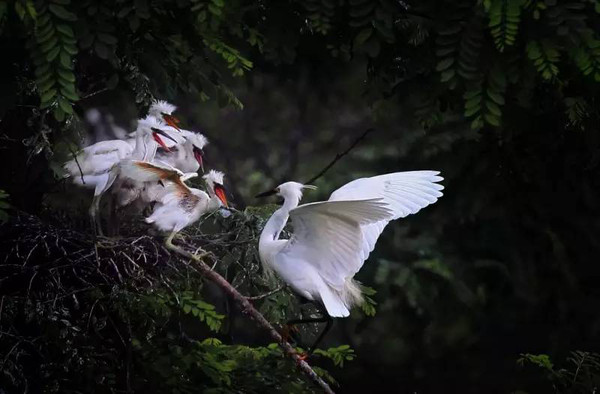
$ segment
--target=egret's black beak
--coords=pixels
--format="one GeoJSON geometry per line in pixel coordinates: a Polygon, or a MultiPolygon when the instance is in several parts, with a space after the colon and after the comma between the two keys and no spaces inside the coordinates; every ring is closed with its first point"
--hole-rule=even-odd
{"type": "Polygon", "coordinates": [[[176,143],[177,143],[177,140],[176,140],[170,136],[165,132],[159,129],[155,128],[151,128],[153,132],[154,132],[161,135],[162,136],[171,140],[176,143]]]}
{"type": "Polygon", "coordinates": [[[271,196],[276,194],[278,190],[274,189],[273,190],[267,191],[256,195],[255,198],[261,198],[271,196]]]}

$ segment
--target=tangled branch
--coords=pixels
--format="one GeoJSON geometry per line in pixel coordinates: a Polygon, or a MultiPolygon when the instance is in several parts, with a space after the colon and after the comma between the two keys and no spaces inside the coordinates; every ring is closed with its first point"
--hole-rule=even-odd
{"type": "Polygon", "coordinates": [[[309,364],[305,362],[288,342],[284,340],[274,327],[268,322],[260,312],[255,309],[247,298],[243,296],[226,280],[220,275],[209,267],[201,258],[194,254],[184,250],[176,246],[171,245],[169,248],[176,253],[192,261],[202,274],[215,283],[238,303],[242,309],[243,313],[247,315],[266,331],[277,344],[281,347],[285,354],[296,362],[300,370],[304,373],[318,386],[323,389],[324,392],[333,394],[333,391],[326,382],[321,379],[314,371],[309,364]]]}
{"type": "MultiPolygon", "coordinates": [[[[24,336],[21,327],[13,325],[17,305],[37,305],[48,318],[67,322],[76,321],[77,329],[95,335],[101,333],[104,338],[107,334],[98,322],[105,321],[124,355],[131,354],[131,337],[129,323],[110,312],[109,308],[124,290],[127,297],[133,294],[148,294],[163,291],[179,303],[182,283],[186,283],[192,277],[196,280],[208,279],[218,285],[227,297],[235,300],[244,316],[249,317],[279,345],[283,354],[292,359],[300,370],[316,385],[326,392],[331,393],[331,389],[280,335],[269,321],[249,301],[259,300],[283,290],[281,287],[265,292],[264,287],[273,287],[257,280],[258,265],[253,265],[254,254],[246,251],[255,244],[256,217],[250,216],[229,219],[218,233],[210,235],[191,232],[175,242],[184,247],[177,247],[172,253],[153,237],[146,234],[147,228],[137,229],[138,235],[125,238],[99,238],[96,246],[89,235],[69,228],[50,225],[33,216],[19,213],[10,226],[0,227],[0,338],[0,352],[7,354],[4,361],[0,358],[0,368],[10,367],[23,352],[43,350],[43,333],[24,336]],[[220,270],[237,272],[227,280],[213,269],[218,260],[220,270]],[[193,253],[199,246],[209,251],[203,261],[193,253]],[[5,311],[5,299],[11,300],[11,310],[5,311]],[[234,262],[224,262],[225,255],[234,262]],[[240,291],[251,295],[246,298],[240,291]],[[228,264],[235,269],[226,270],[228,264]],[[60,314],[68,310],[69,316],[60,314]]],[[[130,366],[128,360],[122,369],[127,375],[123,381],[129,382],[130,366]]]]}

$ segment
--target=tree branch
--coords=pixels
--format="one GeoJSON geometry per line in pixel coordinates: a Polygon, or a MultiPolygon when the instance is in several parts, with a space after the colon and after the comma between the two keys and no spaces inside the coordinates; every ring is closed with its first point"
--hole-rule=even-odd
{"type": "Polygon", "coordinates": [[[167,242],[165,244],[167,248],[182,256],[191,259],[196,268],[204,275],[220,287],[223,291],[234,299],[241,307],[243,313],[251,318],[261,327],[268,332],[270,336],[282,349],[285,355],[294,360],[301,371],[309,377],[311,381],[321,388],[325,393],[332,394],[334,393],[327,383],[316,374],[309,364],[302,360],[299,355],[291,345],[286,341],[282,337],[277,331],[266,319],[259,311],[255,309],[248,299],[238,292],[228,281],[215,271],[214,271],[201,259],[207,255],[196,255],[167,242]]]}
{"type": "Polygon", "coordinates": [[[279,287],[264,294],[256,296],[246,296],[245,298],[249,300],[259,300],[265,298],[278,292],[282,290],[283,290],[284,286],[279,286],[279,287]]]}
{"type": "Polygon", "coordinates": [[[333,160],[324,168],[316,175],[303,184],[311,184],[322,176],[342,158],[346,155],[360,143],[364,139],[365,139],[368,134],[376,130],[372,128],[369,128],[362,133],[346,150],[340,153],[337,153],[333,160]]]}

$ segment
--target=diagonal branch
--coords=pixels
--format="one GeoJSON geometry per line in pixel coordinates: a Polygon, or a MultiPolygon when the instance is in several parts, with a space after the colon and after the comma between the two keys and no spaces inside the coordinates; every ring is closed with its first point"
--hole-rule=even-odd
{"type": "Polygon", "coordinates": [[[331,162],[316,175],[309,180],[303,184],[311,184],[322,176],[342,158],[346,155],[360,143],[364,139],[365,139],[368,134],[376,130],[372,128],[369,128],[362,133],[346,150],[342,152],[337,154],[331,162]]]}
{"type": "Polygon", "coordinates": [[[242,308],[242,312],[253,320],[261,327],[268,332],[270,336],[282,349],[285,355],[295,361],[299,369],[310,378],[310,380],[322,389],[325,393],[332,394],[334,393],[327,383],[317,375],[307,362],[301,359],[299,355],[289,343],[283,339],[277,331],[266,319],[259,311],[255,309],[248,299],[238,292],[228,281],[215,271],[212,270],[202,259],[205,255],[196,255],[180,248],[166,241],[166,247],[178,254],[192,260],[195,267],[204,275],[220,287],[223,291],[234,299],[242,308]]]}

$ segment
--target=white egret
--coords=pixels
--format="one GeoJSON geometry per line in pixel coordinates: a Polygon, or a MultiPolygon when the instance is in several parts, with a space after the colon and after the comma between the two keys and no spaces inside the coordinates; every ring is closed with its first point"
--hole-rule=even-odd
{"type": "Polygon", "coordinates": [[[204,153],[203,148],[209,143],[206,137],[200,133],[195,132],[183,129],[180,129],[181,135],[184,139],[184,142],[170,148],[170,152],[161,151],[159,150],[156,157],[156,160],[166,163],[184,172],[196,172],[200,169],[204,173],[204,153]]]}
{"type": "Polygon", "coordinates": [[[223,185],[223,174],[213,170],[203,177],[207,183],[209,194],[201,190],[188,187],[183,181],[195,174],[186,174],[173,167],[141,161],[131,161],[121,170],[125,175],[141,182],[171,182],[165,188],[165,194],[159,198],[159,205],[145,221],[151,223],[160,230],[169,233],[165,242],[167,246],[173,247],[172,240],[175,235],[184,228],[194,223],[204,214],[219,209],[222,205],[227,206],[226,192],[223,185]]]}
{"type": "MultiPolygon", "coordinates": [[[[194,173],[201,169],[204,173],[204,165],[203,161],[204,153],[203,148],[208,142],[206,138],[202,134],[180,129],[181,134],[185,141],[169,148],[169,152],[163,149],[158,149],[154,162],[159,163],[163,163],[175,168],[185,173],[194,173]]],[[[159,197],[165,194],[165,190],[164,185],[158,182],[145,182],[139,195],[140,201],[144,206],[151,204],[159,200],[159,197]]],[[[122,200],[121,205],[124,205],[132,201],[133,194],[126,200],[122,200]]]]}
{"type": "Polygon", "coordinates": [[[177,108],[175,105],[171,104],[166,101],[162,100],[154,100],[150,106],[148,113],[148,115],[164,121],[166,124],[179,130],[179,126],[180,120],[172,114],[177,108]]]}
{"type": "Polygon", "coordinates": [[[73,159],[65,163],[64,168],[67,174],[75,184],[88,188],[94,188],[94,195],[90,209],[90,215],[95,231],[102,235],[101,227],[97,221],[97,215],[102,194],[112,185],[117,175],[116,167],[122,161],[130,157],[141,159],[152,160],[156,152],[157,146],[160,145],[167,149],[162,137],[173,139],[152,116],[139,120],[136,132],[136,143],[134,148],[125,141],[119,140],[102,141],[85,148],[73,159]]]}
{"type": "Polygon", "coordinates": [[[276,194],[284,198],[284,205],[274,213],[265,225],[259,240],[259,256],[266,270],[273,270],[300,296],[326,309],[322,318],[291,321],[292,324],[308,322],[326,322],[327,326],[309,350],[309,355],[330,327],[332,317],[347,317],[352,306],[362,302],[361,290],[353,278],[374,248],[379,235],[390,221],[415,213],[428,205],[435,203],[442,193],[443,186],[437,183],[444,179],[435,171],[412,171],[394,173],[355,180],[334,191],[328,200],[298,206],[303,189],[314,189],[314,186],[291,182],[283,183],[273,190],[256,196],[261,197],[276,194]],[[293,232],[290,239],[279,239],[280,234],[289,219],[293,220],[293,232]]]}

